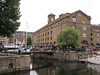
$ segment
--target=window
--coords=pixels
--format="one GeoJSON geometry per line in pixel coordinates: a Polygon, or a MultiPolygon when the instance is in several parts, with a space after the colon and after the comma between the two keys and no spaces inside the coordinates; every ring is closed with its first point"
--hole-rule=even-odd
{"type": "Polygon", "coordinates": [[[48,39],[49,41],[49,36],[48,39]]]}
{"type": "Polygon", "coordinates": [[[65,28],[63,25],[63,30],[65,28]]]}
{"type": "Polygon", "coordinates": [[[49,31],[48,34],[49,36],[49,31]]]}
{"type": "Polygon", "coordinates": [[[60,31],[60,28],[58,28],[58,31],[60,31]]]}
{"type": "Polygon", "coordinates": [[[86,33],[83,33],[83,37],[86,37],[86,33]]]}
{"type": "Polygon", "coordinates": [[[81,23],[85,24],[87,22],[84,21],[81,23]]]}
{"type": "Polygon", "coordinates": [[[55,29],[56,25],[54,25],[54,27],[55,29]]]}
{"type": "Polygon", "coordinates": [[[51,33],[52,35],[52,30],[51,33]]]}
{"type": "Polygon", "coordinates": [[[60,25],[60,22],[57,24],[60,25]]]}
{"type": "Polygon", "coordinates": [[[46,32],[46,29],[45,30],[46,32]]]}
{"type": "Polygon", "coordinates": [[[86,26],[82,26],[84,27],[81,29],[86,30],[87,29],[86,26]]]}
{"type": "Polygon", "coordinates": [[[44,42],[44,37],[43,40],[44,42]]]}
{"type": "Polygon", "coordinates": [[[95,31],[98,32],[98,30],[95,31]]]}
{"type": "Polygon", "coordinates": [[[93,41],[93,39],[91,37],[91,41],[93,41]]]}
{"type": "Polygon", "coordinates": [[[73,25],[72,28],[75,29],[76,27],[77,26],[73,25]]]}
{"type": "Polygon", "coordinates": [[[54,38],[56,38],[56,35],[54,35],[54,38]]]}
{"type": "Polygon", "coordinates": [[[99,36],[99,33],[97,33],[97,36],[99,36]]]}
{"type": "Polygon", "coordinates": [[[54,32],[56,32],[56,29],[54,29],[54,32]]]}
{"type": "Polygon", "coordinates": [[[80,12],[78,15],[79,16],[81,16],[80,12]]]}
{"type": "Polygon", "coordinates": [[[52,35],[50,39],[52,40],[52,35]]]}
{"type": "Polygon", "coordinates": [[[64,21],[63,19],[63,23],[64,25],[64,21]]]}
{"type": "Polygon", "coordinates": [[[58,24],[59,26],[59,23],[58,24]]]}
{"type": "Polygon", "coordinates": [[[74,22],[76,22],[76,17],[72,17],[72,22],[76,23],[74,22]]]}
{"type": "Polygon", "coordinates": [[[46,42],[46,37],[45,40],[46,42]]]}
{"type": "Polygon", "coordinates": [[[93,35],[91,32],[91,37],[93,35]]]}
{"type": "Polygon", "coordinates": [[[46,32],[45,35],[46,37],[46,32]]]}
{"type": "Polygon", "coordinates": [[[97,41],[99,41],[99,38],[97,38],[97,41]]]}

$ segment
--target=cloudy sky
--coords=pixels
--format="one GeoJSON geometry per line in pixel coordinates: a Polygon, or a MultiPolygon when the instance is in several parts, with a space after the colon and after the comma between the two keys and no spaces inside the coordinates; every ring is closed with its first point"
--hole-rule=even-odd
{"type": "Polygon", "coordinates": [[[22,15],[20,19],[21,24],[18,30],[19,31],[23,31],[34,32],[48,23],[48,14],[52,13],[56,15],[56,17],[57,19],[60,14],[69,12],[70,13],[74,12],[78,10],[81,10],[88,15],[91,16],[92,20],[91,19],[91,24],[100,24],[100,0],[21,0],[20,8],[21,14],[22,15]]]}

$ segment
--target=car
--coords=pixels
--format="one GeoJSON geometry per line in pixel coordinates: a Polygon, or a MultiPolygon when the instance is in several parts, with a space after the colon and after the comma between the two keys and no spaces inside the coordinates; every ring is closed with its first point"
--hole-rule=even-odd
{"type": "Polygon", "coordinates": [[[18,50],[21,50],[21,52],[26,52],[26,49],[24,48],[22,48],[18,50]]]}
{"type": "Polygon", "coordinates": [[[20,48],[21,52],[30,52],[31,50],[31,48],[21,48],[21,50],[20,48]]]}

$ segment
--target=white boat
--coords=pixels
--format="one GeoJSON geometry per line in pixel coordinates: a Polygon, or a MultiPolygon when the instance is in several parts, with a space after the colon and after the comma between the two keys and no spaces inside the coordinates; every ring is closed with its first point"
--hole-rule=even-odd
{"type": "Polygon", "coordinates": [[[8,45],[3,47],[7,48],[20,48],[20,46],[14,45],[8,45]]]}
{"type": "Polygon", "coordinates": [[[100,52],[94,55],[92,56],[94,57],[88,57],[88,62],[91,63],[96,64],[100,64],[100,52]]]}

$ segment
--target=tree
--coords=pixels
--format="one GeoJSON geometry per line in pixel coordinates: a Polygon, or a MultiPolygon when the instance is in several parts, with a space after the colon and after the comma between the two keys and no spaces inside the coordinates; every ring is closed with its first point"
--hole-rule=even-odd
{"type": "Polygon", "coordinates": [[[57,37],[57,45],[69,47],[78,46],[80,45],[80,35],[79,31],[69,27],[65,29],[60,31],[57,37]]]}
{"type": "Polygon", "coordinates": [[[28,37],[27,40],[27,46],[31,46],[32,44],[32,42],[31,37],[28,37]]]}
{"type": "Polygon", "coordinates": [[[20,4],[20,0],[0,0],[0,36],[5,37],[11,37],[16,31],[20,25],[20,22],[18,21],[21,15],[20,16],[20,11],[18,10],[20,10],[19,6],[20,4]]]}

